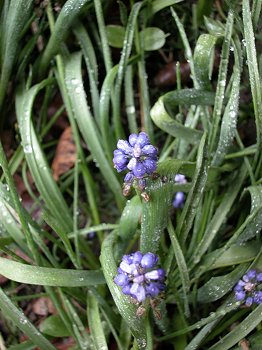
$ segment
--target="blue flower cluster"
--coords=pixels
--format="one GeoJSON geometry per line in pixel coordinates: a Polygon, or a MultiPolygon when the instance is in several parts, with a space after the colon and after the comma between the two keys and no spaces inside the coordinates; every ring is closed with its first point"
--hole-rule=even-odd
{"type": "Polygon", "coordinates": [[[261,284],[262,280],[262,273],[257,273],[257,271],[255,270],[250,270],[240,279],[234,288],[235,295],[235,299],[238,301],[245,301],[245,305],[250,307],[253,303],[257,304],[261,304],[262,302],[262,290],[258,290],[258,285],[261,284]]]}
{"type": "Polygon", "coordinates": [[[164,278],[165,280],[165,272],[162,268],[155,269],[158,259],[157,255],[150,252],[143,255],[140,251],[128,255],[124,255],[118,269],[118,273],[114,280],[115,283],[122,288],[122,292],[127,295],[129,295],[135,299],[140,302],[146,299],[147,297],[152,298],[156,297],[159,293],[165,289],[164,278]]]}
{"type": "Polygon", "coordinates": [[[113,160],[114,166],[118,172],[128,169],[131,171],[125,176],[124,183],[131,183],[135,177],[136,178],[141,179],[147,175],[151,175],[155,171],[157,167],[157,155],[158,153],[157,148],[150,144],[148,135],[144,132],[140,132],[139,134],[131,134],[128,140],[119,140],[117,144],[117,148],[114,152],[114,156],[113,160]]]}
{"type": "MultiPolygon", "coordinates": [[[[183,208],[185,200],[185,194],[183,192],[179,191],[180,192],[177,192],[173,201],[173,207],[176,208],[183,208]]],[[[175,178],[175,182],[179,184],[183,184],[187,183],[186,177],[182,174],[176,174],[175,178]]]]}

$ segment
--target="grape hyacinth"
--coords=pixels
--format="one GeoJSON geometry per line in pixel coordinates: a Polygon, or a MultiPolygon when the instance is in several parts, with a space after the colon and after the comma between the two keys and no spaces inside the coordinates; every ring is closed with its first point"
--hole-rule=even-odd
{"type": "Polygon", "coordinates": [[[262,279],[262,273],[257,273],[257,271],[255,270],[250,270],[240,279],[234,288],[235,295],[235,299],[238,301],[245,301],[245,305],[250,307],[253,303],[257,304],[261,304],[262,302],[262,291],[258,287],[260,283],[261,285],[262,279]]]}
{"type": "Polygon", "coordinates": [[[143,255],[140,251],[128,255],[124,255],[118,269],[118,273],[114,279],[114,281],[117,285],[121,287],[124,294],[129,295],[135,299],[140,302],[146,299],[147,297],[152,298],[156,297],[159,293],[165,289],[165,285],[164,281],[165,277],[165,271],[160,268],[155,269],[158,259],[157,255],[150,252],[143,255]]]}
{"type": "Polygon", "coordinates": [[[128,140],[119,140],[117,144],[117,148],[114,152],[114,156],[113,160],[114,166],[118,172],[128,169],[131,171],[126,175],[124,182],[127,183],[132,183],[133,179],[136,178],[141,179],[147,175],[151,175],[155,171],[157,167],[157,155],[158,153],[157,148],[150,144],[148,135],[144,132],[140,132],[139,134],[131,134],[128,140]]]}
{"type": "MultiPolygon", "coordinates": [[[[173,201],[173,207],[176,208],[183,208],[185,200],[185,194],[183,192],[179,191],[180,192],[177,192],[173,201]]],[[[186,177],[182,174],[176,174],[175,179],[175,183],[182,184],[188,183],[187,182],[186,177]]]]}

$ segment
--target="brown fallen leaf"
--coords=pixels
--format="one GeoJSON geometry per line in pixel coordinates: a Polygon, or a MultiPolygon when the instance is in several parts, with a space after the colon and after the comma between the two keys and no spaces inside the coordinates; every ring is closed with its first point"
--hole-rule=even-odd
{"type": "Polygon", "coordinates": [[[55,156],[52,164],[53,176],[56,182],[58,180],[61,175],[65,173],[71,168],[74,166],[76,159],[76,146],[74,142],[72,131],[70,126],[65,129],[60,138],[57,146],[55,156]]]}
{"type": "Polygon", "coordinates": [[[41,297],[37,299],[36,299],[33,304],[32,309],[35,314],[42,316],[46,316],[49,314],[53,314],[57,311],[56,310],[50,298],[46,297],[41,297]]]}

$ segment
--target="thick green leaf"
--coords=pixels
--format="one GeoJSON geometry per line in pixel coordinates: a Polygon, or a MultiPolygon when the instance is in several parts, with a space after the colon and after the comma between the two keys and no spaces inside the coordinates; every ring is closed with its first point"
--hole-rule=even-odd
{"type": "Polygon", "coordinates": [[[164,46],[165,42],[166,35],[165,34],[162,30],[156,27],[148,27],[146,28],[140,32],[140,39],[143,44],[143,47],[145,51],[152,51],[157,50],[164,46]]]}
{"type": "Polygon", "coordinates": [[[217,37],[223,37],[225,33],[225,26],[220,21],[216,20],[213,19],[208,17],[204,17],[204,19],[205,25],[210,34],[217,37]]]}
{"type": "Polygon", "coordinates": [[[102,245],[102,249],[100,259],[106,281],[116,305],[121,315],[128,325],[132,333],[136,339],[139,348],[142,349],[146,348],[147,344],[147,337],[145,325],[145,320],[143,316],[138,317],[136,314],[137,310],[137,305],[130,303],[130,298],[122,293],[121,288],[116,285],[113,280],[117,273],[117,268],[116,264],[114,260],[113,247],[114,242],[117,234],[113,232],[107,236],[102,245]]]}
{"type": "Polygon", "coordinates": [[[169,210],[171,206],[173,194],[173,182],[171,178],[164,184],[161,179],[153,180],[148,180],[146,191],[149,196],[149,201],[144,201],[142,205],[142,216],[141,227],[140,246],[140,250],[144,253],[148,252],[157,253],[159,244],[160,237],[166,227],[168,218],[169,210]]]}
{"type": "Polygon", "coordinates": [[[141,200],[139,196],[135,196],[130,200],[128,200],[121,216],[119,226],[118,233],[122,240],[127,241],[128,241],[132,238],[135,233],[138,226],[142,211],[142,205],[141,200]]]}
{"type": "Polygon", "coordinates": [[[225,252],[223,248],[214,251],[214,252],[208,254],[204,257],[202,265],[209,267],[206,269],[214,269],[227,266],[230,266],[247,262],[253,260],[257,255],[259,253],[260,247],[258,243],[253,241],[246,243],[241,243],[241,245],[233,245],[228,249],[225,252]]]}
{"type": "Polygon", "coordinates": [[[44,321],[40,323],[40,327],[39,327],[41,332],[47,335],[55,337],[66,337],[71,335],[71,334],[67,329],[63,323],[59,315],[52,315],[48,317],[44,320],[44,321]]]}
{"type": "MultiPolygon", "coordinates": [[[[184,92],[178,91],[171,93],[166,97],[166,95],[162,96],[155,104],[152,108],[150,114],[153,121],[158,127],[172,136],[184,139],[191,143],[198,143],[200,140],[203,134],[201,131],[193,129],[186,127],[177,121],[171,118],[166,109],[164,104],[167,100],[167,104],[172,101],[172,104],[198,104],[199,102],[200,93],[196,93],[195,94],[196,90],[188,90],[186,91],[184,90],[185,99],[180,100],[184,92]],[[192,96],[192,94],[195,95],[191,100],[192,103],[189,102],[190,98],[189,96],[192,96]]],[[[212,104],[212,102],[209,95],[209,104],[212,104]]]]}
{"type": "Polygon", "coordinates": [[[150,5],[151,5],[151,14],[153,15],[159,11],[165,8],[181,2],[185,0],[160,0],[162,1],[157,0],[153,0],[150,5]]]}
{"type": "Polygon", "coordinates": [[[125,29],[123,26],[117,25],[107,25],[106,28],[107,37],[109,45],[116,48],[122,48],[123,46],[125,34],[125,29]]]}
{"type": "Polygon", "coordinates": [[[102,272],[93,270],[89,271],[80,270],[60,269],[42,267],[23,264],[3,258],[0,258],[0,273],[9,279],[22,283],[31,284],[51,286],[70,287],[76,287],[92,285],[103,284],[105,283],[104,277],[102,272]]]}
{"type": "Polygon", "coordinates": [[[198,39],[194,52],[194,62],[196,79],[198,83],[199,88],[205,90],[211,90],[210,79],[210,66],[213,62],[214,48],[217,39],[215,36],[207,34],[202,34],[198,39]]]}
{"type": "Polygon", "coordinates": [[[201,303],[209,303],[217,300],[223,297],[227,293],[232,290],[232,289],[237,282],[243,275],[246,271],[248,265],[241,265],[231,272],[229,274],[217,277],[212,277],[208,282],[198,289],[197,297],[197,301],[201,303]]]}
{"type": "Polygon", "coordinates": [[[38,330],[28,319],[13,303],[3,291],[0,287],[0,308],[5,315],[11,319],[14,324],[32,340],[34,344],[38,346],[42,349],[49,350],[57,350],[38,330]]]}

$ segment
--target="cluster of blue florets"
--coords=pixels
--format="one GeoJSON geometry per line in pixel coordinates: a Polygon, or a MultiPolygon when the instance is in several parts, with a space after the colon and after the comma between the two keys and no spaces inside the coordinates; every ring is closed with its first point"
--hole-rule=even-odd
{"type": "Polygon", "coordinates": [[[261,286],[262,278],[262,272],[258,273],[256,270],[252,269],[253,270],[248,271],[238,282],[234,288],[235,296],[235,300],[245,302],[246,307],[247,306],[251,306],[253,303],[257,304],[261,304],[262,302],[262,290],[260,290],[261,286]]]}
{"type": "Polygon", "coordinates": [[[135,252],[135,253],[123,256],[122,260],[118,269],[118,273],[114,280],[115,283],[122,288],[123,293],[130,296],[140,302],[146,299],[147,297],[152,298],[156,297],[157,295],[165,289],[165,271],[160,268],[155,268],[158,261],[158,256],[150,252],[143,255],[140,251],[135,252]]]}
{"type": "Polygon", "coordinates": [[[157,158],[158,152],[157,148],[150,144],[149,136],[144,132],[140,132],[139,134],[131,134],[128,140],[119,140],[117,144],[117,148],[114,152],[114,156],[113,160],[114,166],[118,172],[120,172],[128,169],[129,171],[126,175],[124,182],[127,183],[131,183],[134,178],[141,179],[148,175],[150,175],[156,170],[157,166],[157,158]]]}

